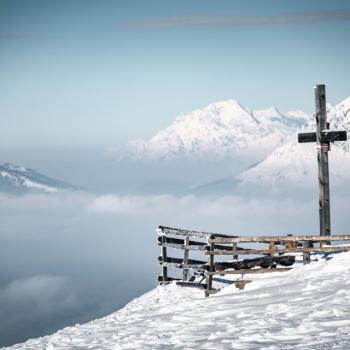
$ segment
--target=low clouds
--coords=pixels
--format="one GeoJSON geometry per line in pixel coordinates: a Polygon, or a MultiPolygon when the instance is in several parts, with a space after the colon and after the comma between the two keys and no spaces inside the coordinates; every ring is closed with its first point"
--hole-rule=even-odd
{"type": "Polygon", "coordinates": [[[286,14],[267,16],[183,16],[169,17],[153,20],[133,23],[134,26],[139,26],[149,28],[161,28],[184,27],[225,26],[237,27],[244,26],[258,26],[277,25],[300,24],[305,24],[328,21],[350,21],[350,11],[338,11],[323,11],[286,14]]]}
{"type": "Polygon", "coordinates": [[[0,308],[1,312],[0,325],[0,337],[2,344],[10,343],[13,338],[19,335],[22,340],[29,336],[40,335],[44,328],[48,333],[52,330],[54,324],[59,324],[64,320],[77,313],[80,308],[79,299],[74,288],[74,283],[68,278],[62,276],[44,275],[40,275],[27,278],[17,279],[11,282],[0,289],[0,308]]]}
{"type": "Polygon", "coordinates": [[[128,196],[106,195],[94,198],[86,207],[87,211],[98,213],[107,213],[123,215],[160,215],[168,213],[173,213],[179,216],[185,215],[191,213],[191,216],[195,216],[200,217],[204,216],[209,217],[237,217],[250,216],[254,213],[258,215],[269,215],[273,216],[275,212],[283,206],[283,211],[286,216],[294,215],[298,212],[305,212],[310,203],[305,201],[297,206],[297,200],[291,199],[264,199],[244,198],[237,196],[227,196],[215,198],[205,197],[199,197],[192,195],[178,197],[171,195],[145,196],[128,196]]]}

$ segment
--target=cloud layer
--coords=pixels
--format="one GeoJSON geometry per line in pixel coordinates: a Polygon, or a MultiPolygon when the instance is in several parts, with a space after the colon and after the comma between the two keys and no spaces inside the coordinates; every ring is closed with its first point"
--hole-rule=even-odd
{"type": "Polygon", "coordinates": [[[152,28],[190,27],[217,26],[230,26],[234,27],[243,26],[258,26],[277,25],[300,24],[306,24],[327,21],[350,21],[350,11],[319,11],[317,12],[310,12],[287,14],[268,16],[183,16],[169,17],[148,21],[134,23],[131,25],[152,28]]]}
{"type": "Polygon", "coordinates": [[[36,331],[39,336],[38,324],[43,330],[48,332],[53,329],[53,324],[59,324],[63,321],[65,322],[81,308],[80,303],[72,282],[67,278],[62,276],[44,275],[31,276],[32,277],[13,280],[8,284],[0,289],[0,308],[2,316],[0,320],[0,337],[2,344],[6,343],[19,336],[23,339],[29,336],[33,336],[36,331]]]}

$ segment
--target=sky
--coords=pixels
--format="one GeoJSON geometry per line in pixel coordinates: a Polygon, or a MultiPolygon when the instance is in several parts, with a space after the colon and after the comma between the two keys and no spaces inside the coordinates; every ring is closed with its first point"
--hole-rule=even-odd
{"type": "Polygon", "coordinates": [[[275,105],[281,110],[301,109],[311,113],[313,109],[313,84],[326,83],[328,101],[335,104],[350,95],[348,62],[350,55],[349,37],[350,31],[350,1],[306,1],[260,0],[237,1],[233,0],[123,1],[80,1],[0,0],[0,149],[30,149],[104,147],[114,144],[121,144],[130,139],[147,138],[168,125],[178,115],[217,101],[234,98],[248,108],[257,109],[275,105]]]}

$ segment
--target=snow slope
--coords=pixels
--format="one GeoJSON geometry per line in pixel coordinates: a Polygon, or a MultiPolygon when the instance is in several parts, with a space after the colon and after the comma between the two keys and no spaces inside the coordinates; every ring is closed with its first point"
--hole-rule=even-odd
{"type": "Polygon", "coordinates": [[[51,178],[37,172],[31,169],[7,163],[2,163],[4,164],[0,164],[0,192],[15,194],[19,194],[31,192],[52,193],[56,193],[62,190],[73,189],[77,188],[62,181],[51,178]]]}
{"type": "MultiPolygon", "coordinates": [[[[316,144],[312,143],[308,144],[297,144],[297,132],[293,137],[291,141],[278,148],[273,152],[263,161],[256,166],[240,174],[236,179],[240,182],[240,186],[247,187],[257,185],[267,188],[271,188],[277,189],[301,187],[306,189],[317,185],[317,159],[316,144]]],[[[329,152],[330,180],[332,186],[341,186],[349,182],[350,178],[350,144],[348,140],[347,142],[336,142],[331,145],[331,152],[329,152]]],[[[327,106],[327,114],[331,130],[350,130],[350,97],[343,101],[334,107],[330,105],[327,106]]],[[[315,121],[311,120],[307,125],[298,131],[315,131],[315,121]]]]}
{"type": "Polygon", "coordinates": [[[12,349],[142,349],[278,349],[350,349],[350,253],[339,253],[330,260],[321,259],[306,266],[300,265],[288,272],[251,276],[253,280],[242,292],[231,286],[226,287],[220,293],[204,299],[203,292],[171,285],[157,288],[133,301],[119,311],[101,319],[85,324],[66,328],[52,335],[32,340],[7,348],[12,349]]]}
{"type": "Polygon", "coordinates": [[[274,107],[258,111],[252,111],[242,106],[235,99],[211,104],[204,108],[177,117],[169,127],[160,131],[148,141],[140,140],[129,141],[122,149],[114,149],[114,153],[122,160],[151,161],[194,160],[218,160],[228,157],[241,159],[251,163],[262,159],[278,146],[284,143],[286,137],[294,132],[311,117],[300,111],[296,111],[283,114],[274,107]]]}
{"type": "MultiPolygon", "coordinates": [[[[309,191],[314,192],[317,188],[317,152],[315,143],[310,143],[298,144],[297,137],[298,132],[315,131],[316,127],[314,117],[289,137],[289,141],[278,147],[262,161],[237,175],[213,181],[191,189],[191,193],[202,194],[247,194],[249,195],[269,192],[269,194],[291,194],[309,191]]],[[[350,180],[350,144],[349,140],[345,142],[338,142],[331,144],[331,152],[329,152],[330,180],[332,188],[342,187],[346,189],[350,180]]],[[[335,106],[327,105],[327,115],[331,130],[350,130],[350,97],[335,106]]]]}

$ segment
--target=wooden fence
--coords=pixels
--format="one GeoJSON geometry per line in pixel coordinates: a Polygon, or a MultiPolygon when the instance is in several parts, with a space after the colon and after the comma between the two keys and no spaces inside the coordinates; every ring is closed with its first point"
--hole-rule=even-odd
{"type": "Polygon", "coordinates": [[[296,236],[292,235],[282,236],[239,236],[195,231],[158,226],[158,244],[161,248],[161,254],[158,259],[161,266],[161,275],[157,277],[160,284],[166,284],[173,281],[182,286],[204,289],[206,297],[220,290],[213,288],[213,281],[228,284],[234,283],[237,288],[243,289],[245,284],[252,281],[243,279],[244,274],[255,274],[275,272],[284,272],[290,270],[295,262],[295,258],[298,253],[303,255],[303,263],[307,264],[311,262],[310,253],[320,253],[327,254],[339,252],[350,251],[350,246],[342,245],[331,245],[332,242],[344,242],[350,240],[350,235],[316,236],[296,236]],[[182,269],[182,277],[169,277],[168,268],[182,269]],[[203,260],[190,259],[189,255],[190,251],[197,251],[203,256],[203,260]],[[169,257],[169,248],[183,251],[181,257],[169,257]],[[231,274],[242,275],[234,281],[215,276],[233,275],[231,274]],[[224,256],[232,256],[231,260],[223,260],[224,256]]]}

